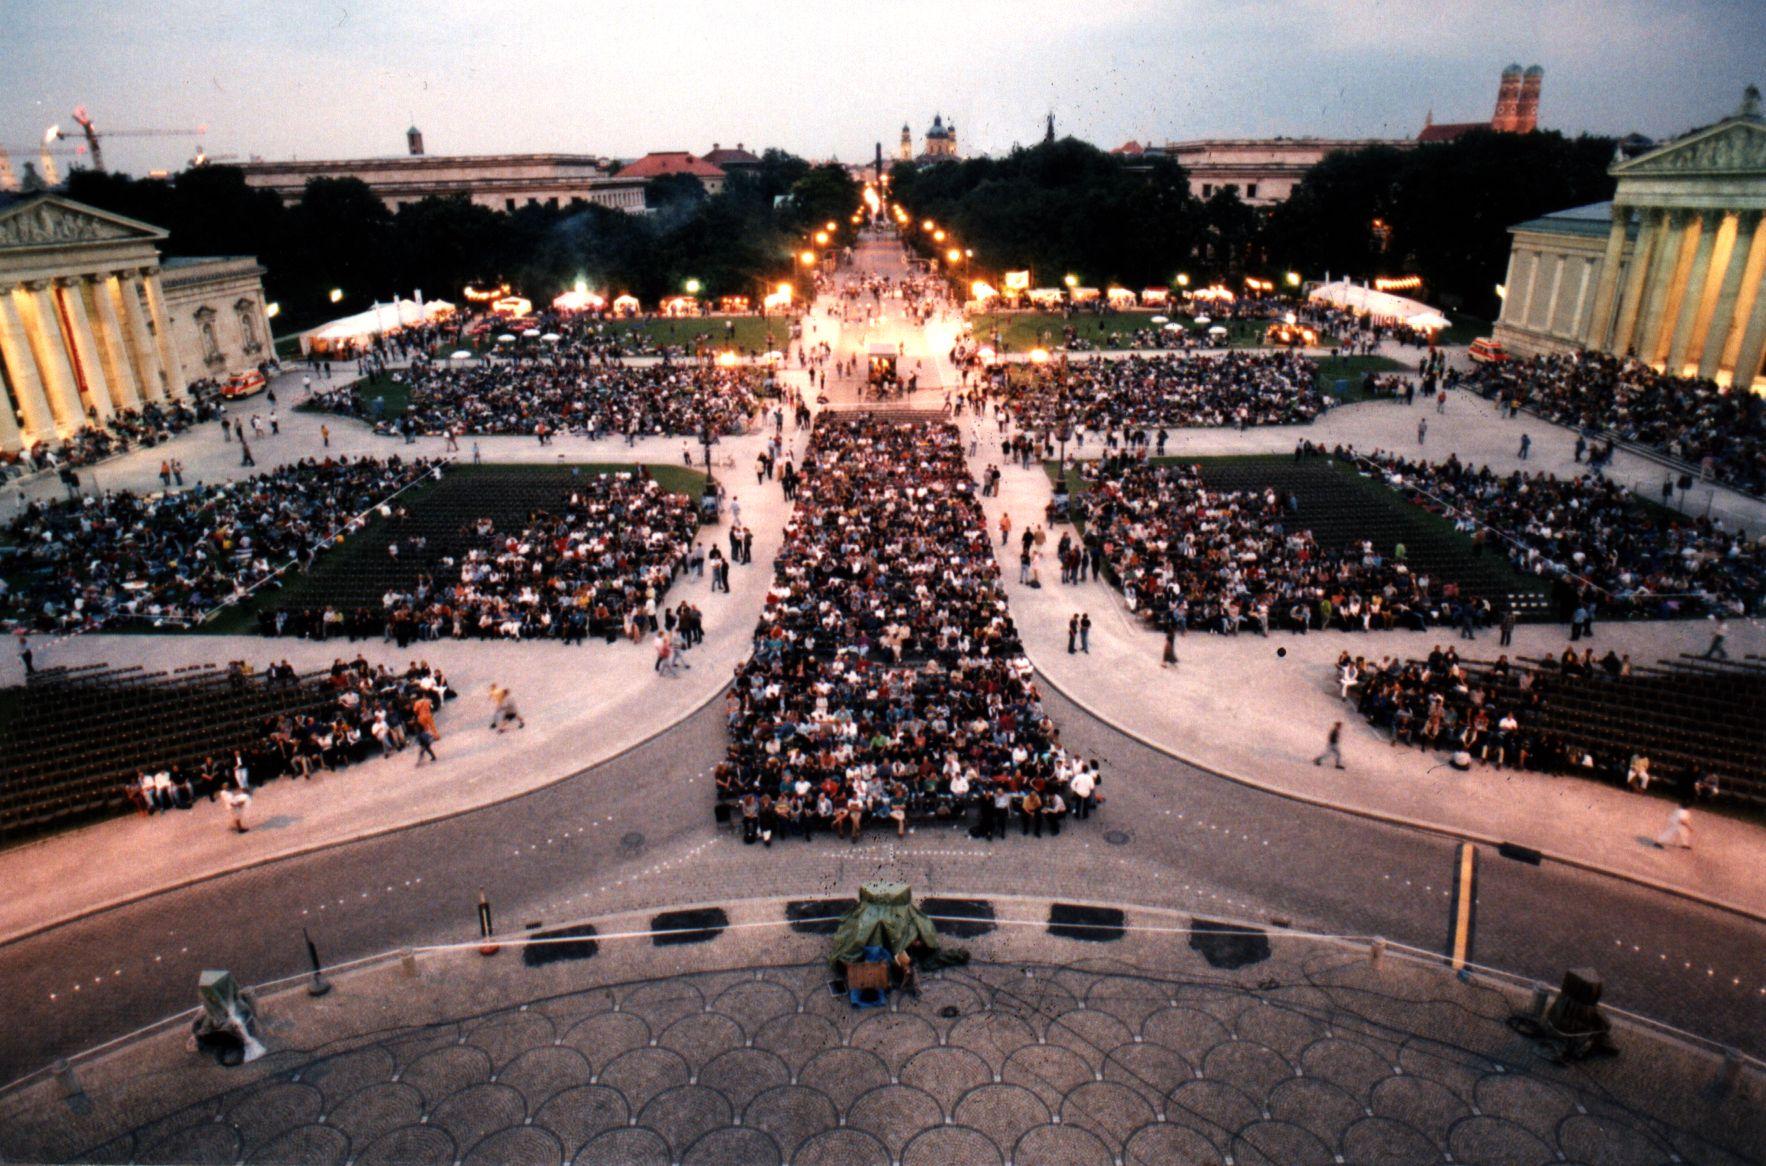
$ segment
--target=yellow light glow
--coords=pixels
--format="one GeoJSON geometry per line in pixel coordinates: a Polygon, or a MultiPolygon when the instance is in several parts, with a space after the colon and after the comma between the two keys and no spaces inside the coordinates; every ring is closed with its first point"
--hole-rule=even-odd
{"type": "Polygon", "coordinates": [[[816,253],[811,250],[805,250],[799,254],[800,261],[805,267],[813,266],[816,262],[816,253]]]}
{"type": "Polygon", "coordinates": [[[725,351],[719,353],[716,359],[718,365],[725,367],[735,366],[738,359],[736,353],[729,351],[725,351]]]}
{"type": "Polygon", "coordinates": [[[837,230],[837,222],[831,220],[826,223],[825,228],[828,232],[833,232],[837,230]]]}
{"type": "Polygon", "coordinates": [[[1179,273],[1176,277],[1176,282],[1179,287],[1188,287],[1190,283],[1190,277],[1185,273],[1179,273]]]}
{"type": "Polygon", "coordinates": [[[934,230],[935,224],[932,220],[928,219],[922,222],[922,230],[929,233],[934,230]]]}
{"type": "Polygon", "coordinates": [[[1292,287],[1297,286],[1301,283],[1301,275],[1296,271],[1288,271],[1285,278],[1288,285],[1292,287]]]}
{"type": "Polygon", "coordinates": [[[329,293],[329,299],[331,303],[336,303],[340,302],[344,294],[341,288],[333,288],[329,293]]]}
{"type": "Polygon", "coordinates": [[[1049,358],[1049,353],[1046,349],[1040,348],[1036,348],[1031,351],[1029,355],[1032,363],[1039,364],[1044,364],[1048,362],[1049,358]]]}
{"type": "Polygon", "coordinates": [[[831,237],[827,231],[819,231],[814,237],[817,244],[824,247],[828,245],[831,237]]]}
{"type": "Polygon", "coordinates": [[[933,232],[934,241],[941,243],[944,242],[946,238],[946,232],[942,229],[938,229],[933,232]]]}
{"type": "Polygon", "coordinates": [[[949,263],[956,264],[963,258],[963,254],[959,249],[951,248],[946,253],[946,258],[949,263]]]}
{"type": "Polygon", "coordinates": [[[1070,273],[1064,276],[1064,284],[1069,288],[1073,288],[1077,286],[1079,281],[1076,275],[1070,273]]]}
{"type": "Polygon", "coordinates": [[[573,290],[580,294],[586,294],[588,290],[586,279],[579,278],[574,281],[573,290]]]}
{"type": "Polygon", "coordinates": [[[985,302],[990,299],[997,297],[998,293],[993,287],[983,280],[975,280],[971,286],[971,298],[978,302],[985,302]]]}
{"type": "Polygon", "coordinates": [[[789,282],[781,282],[776,287],[775,294],[789,299],[794,293],[794,285],[789,282]]]}
{"type": "Polygon", "coordinates": [[[690,295],[696,296],[702,289],[702,282],[696,278],[690,278],[684,282],[684,290],[690,295]]]}
{"type": "Polygon", "coordinates": [[[272,319],[278,316],[281,311],[279,302],[271,302],[265,305],[265,311],[266,317],[272,319]]]}

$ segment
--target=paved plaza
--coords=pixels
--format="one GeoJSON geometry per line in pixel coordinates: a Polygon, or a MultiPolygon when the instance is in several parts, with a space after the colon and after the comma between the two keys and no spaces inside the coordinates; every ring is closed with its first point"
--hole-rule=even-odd
{"type": "MultiPolygon", "coordinates": [[[[206,1163],[712,1163],[889,1166],[894,1163],[1210,1164],[1746,1162],[1766,1130],[1750,1098],[1721,1089],[1716,1058],[1621,1023],[1618,1059],[1559,1067],[1505,1024],[1527,995],[1480,977],[1466,983],[1393,950],[1376,962],[1364,948],[1140,910],[1091,934],[1052,935],[1046,921],[1069,906],[1015,899],[970,939],[974,962],[929,975],[918,998],[897,997],[886,1009],[856,1010],[828,990],[822,927],[783,924],[785,910],[816,920],[835,905],[758,902],[733,905],[729,930],[684,948],[639,935],[480,957],[468,950],[420,954],[413,979],[396,959],[338,976],[333,995],[312,1001],[297,983],[263,1000],[270,1055],[239,1070],[194,1061],[175,1030],[150,1037],[80,1070],[85,1094],[70,1106],[50,1080],[8,1100],[0,1150],[10,1159],[206,1163]]],[[[597,921],[603,937],[646,927],[642,918],[597,921]]]]}

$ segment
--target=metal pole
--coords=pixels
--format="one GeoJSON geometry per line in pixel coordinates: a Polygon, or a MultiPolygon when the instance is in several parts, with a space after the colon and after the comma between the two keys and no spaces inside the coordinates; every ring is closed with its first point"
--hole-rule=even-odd
{"type": "Polygon", "coordinates": [[[303,928],[303,936],[312,970],[307,992],[310,997],[320,997],[331,991],[331,984],[323,977],[320,959],[313,941],[305,928],[303,928]]]}
{"type": "Polygon", "coordinates": [[[478,915],[483,943],[479,947],[480,954],[487,957],[496,954],[500,949],[500,945],[493,941],[494,933],[491,910],[485,890],[481,888],[478,895],[478,915]]]}

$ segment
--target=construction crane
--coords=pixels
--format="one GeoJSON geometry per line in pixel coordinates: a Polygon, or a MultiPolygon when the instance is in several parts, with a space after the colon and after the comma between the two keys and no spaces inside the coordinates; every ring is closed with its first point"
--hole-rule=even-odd
{"type": "Polygon", "coordinates": [[[91,155],[93,168],[99,172],[104,172],[105,168],[102,155],[101,138],[130,137],[169,137],[193,135],[198,136],[206,133],[206,126],[198,126],[193,129],[144,129],[99,131],[83,105],[75,108],[72,116],[83,132],[91,155]]]}
{"type": "Polygon", "coordinates": [[[199,143],[195,148],[195,153],[189,161],[190,168],[200,168],[213,164],[233,162],[238,160],[240,156],[235,153],[207,154],[199,143]]]}

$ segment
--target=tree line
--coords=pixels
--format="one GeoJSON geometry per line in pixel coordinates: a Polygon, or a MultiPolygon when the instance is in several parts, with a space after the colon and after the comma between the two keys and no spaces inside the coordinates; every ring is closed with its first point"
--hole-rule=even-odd
{"type": "Polygon", "coordinates": [[[917,223],[930,218],[965,249],[973,250],[972,275],[1030,268],[1042,286],[1056,286],[1069,272],[1088,285],[1120,284],[1134,288],[1170,284],[1180,271],[1198,284],[1218,278],[1236,286],[1246,274],[1270,279],[1292,269],[1308,278],[1418,274],[1432,303],[1492,319],[1509,252],[1508,228],[1531,217],[1612,197],[1614,139],[1543,132],[1511,134],[1479,130],[1447,142],[1406,147],[1378,146],[1334,153],[1309,170],[1288,200],[1272,208],[1252,208],[1227,188],[1204,200],[1192,195],[1184,168],[1169,158],[1114,155],[1073,139],[1044,142],[995,159],[896,164],[891,173],[892,194],[914,218],[911,234],[927,254],[933,253],[917,223]]]}
{"type": "Polygon", "coordinates": [[[475,205],[464,195],[427,197],[390,211],[363,181],[351,178],[314,178],[289,205],[271,191],[248,186],[240,169],[217,164],[187,170],[168,180],[76,169],[68,178],[67,197],[168,229],[167,255],[255,255],[266,268],[266,295],[282,307],[276,331],[291,331],[421,289],[427,298],[457,300],[467,284],[506,282],[541,305],[579,279],[616,294],[630,291],[648,305],[698,279],[705,295],[760,295],[769,283],[788,276],[806,233],[830,219],[845,225],[859,201],[859,188],[841,166],[812,164],[782,151],[768,150],[752,171],[731,173],[716,197],[690,176],[671,176],[648,184],[646,214],[638,215],[577,201],[563,206],[527,205],[508,213],[475,205]]]}

